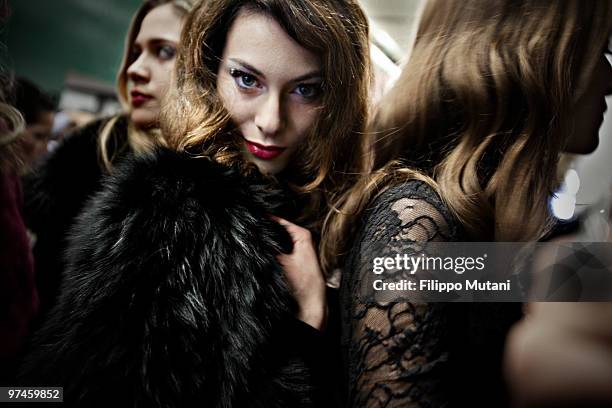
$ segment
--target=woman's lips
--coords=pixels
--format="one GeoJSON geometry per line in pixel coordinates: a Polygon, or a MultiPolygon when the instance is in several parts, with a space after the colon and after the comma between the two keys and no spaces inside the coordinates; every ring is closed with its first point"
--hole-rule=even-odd
{"type": "Polygon", "coordinates": [[[130,96],[131,94],[131,103],[133,107],[137,108],[153,98],[152,96],[138,91],[131,91],[130,96]]]}
{"type": "Polygon", "coordinates": [[[250,153],[256,157],[263,160],[271,160],[279,156],[285,151],[286,147],[272,146],[266,146],[253,142],[249,141],[245,139],[246,146],[250,153]]]}

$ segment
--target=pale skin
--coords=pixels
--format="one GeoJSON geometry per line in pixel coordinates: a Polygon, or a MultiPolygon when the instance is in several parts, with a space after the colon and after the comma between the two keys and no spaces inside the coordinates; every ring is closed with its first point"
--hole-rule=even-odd
{"type": "Polygon", "coordinates": [[[280,218],[275,217],[276,221],[283,225],[289,233],[293,242],[293,252],[287,255],[283,254],[276,257],[283,268],[294,297],[299,305],[298,318],[313,327],[321,330],[325,327],[327,319],[326,286],[320,267],[310,231],[280,218]]]}
{"type": "Polygon", "coordinates": [[[142,22],[141,27],[132,47],[131,51],[135,59],[127,69],[128,87],[128,102],[130,106],[130,118],[137,127],[148,128],[157,126],[162,101],[170,85],[172,72],[175,64],[175,57],[183,23],[183,19],[177,12],[172,4],[164,4],[153,9],[146,15],[142,22]]]}
{"type": "Polygon", "coordinates": [[[506,358],[506,373],[517,405],[538,407],[545,403],[554,406],[564,405],[575,406],[579,403],[612,402],[612,390],[609,385],[612,374],[612,333],[609,324],[612,318],[612,309],[609,303],[531,303],[526,318],[513,328],[507,341],[506,358]]]}
{"type": "MultiPolygon", "coordinates": [[[[219,95],[230,115],[233,123],[243,138],[243,153],[246,159],[255,164],[262,173],[277,174],[286,168],[299,144],[304,142],[314,127],[320,113],[319,99],[321,76],[321,63],[318,57],[295,42],[274,19],[263,14],[241,10],[238,14],[228,32],[225,46],[217,77],[217,87],[219,95]]],[[[324,279],[320,268],[313,240],[308,230],[283,219],[272,217],[287,229],[293,241],[293,253],[278,255],[278,261],[283,267],[288,284],[299,308],[297,317],[314,328],[323,329],[327,314],[324,279]]]]}
{"type": "Polygon", "coordinates": [[[275,20],[263,14],[241,11],[230,28],[218,73],[217,87],[219,94],[235,125],[244,139],[243,152],[246,158],[256,164],[263,173],[276,174],[282,171],[288,164],[294,151],[312,130],[320,112],[319,99],[321,76],[321,64],[318,57],[295,42],[280,26],[275,20]],[[284,149],[280,155],[271,158],[259,157],[248,150],[248,143],[253,143],[263,146],[272,146],[284,149]]]}

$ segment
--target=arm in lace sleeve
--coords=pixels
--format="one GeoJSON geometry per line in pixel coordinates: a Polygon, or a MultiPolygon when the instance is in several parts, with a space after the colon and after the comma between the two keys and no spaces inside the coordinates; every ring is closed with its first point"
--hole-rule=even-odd
{"type": "Polygon", "coordinates": [[[350,407],[442,406],[448,401],[443,378],[447,374],[448,348],[445,343],[448,317],[445,304],[383,302],[367,291],[362,290],[361,282],[372,272],[372,258],[377,257],[393,257],[397,254],[416,255],[417,247],[425,242],[454,240],[456,235],[455,226],[447,210],[433,190],[422,182],[412,181],[389,189],[378,198],[366,216],[365,221],[348,258],[342,284],[343,298],[343,342],[347,355],[349,388],[348,393],[350,407]]]}

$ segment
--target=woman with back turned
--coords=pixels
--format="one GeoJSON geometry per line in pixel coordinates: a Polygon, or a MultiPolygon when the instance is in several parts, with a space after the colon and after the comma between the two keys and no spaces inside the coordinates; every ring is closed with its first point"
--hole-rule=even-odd
{"type": "Polygon", "coordinates": [[[343,267],[341,298],[343,313],[343,343],[346,353],[350,406],[503,406],[506,402],[501,366],[505,338],[511,324],[520,317],[520,304],[462,304],[377,301],[375,293],[360,286],[371,273],[372,258],[380,256],[393,257],[397,254],[417,255],[423,243],[453,241],[525,242],[545,239],[554,223],[547,204],[557,186],[556,174],[561,152],[588,153],[596,149],[606,95],[612,91],[610,67],[604,55],[612,26],[612,4],[608,1],[469,0],[465,1],[429,0],[420,21],[412,55],[391,92],[382,101],[371,126],[377,140],[372,145],[374,160],[371,176],[363,178],[338,204],[339,211],[330,215],[324,234],[322,260],[327,269],[343,267]]]}

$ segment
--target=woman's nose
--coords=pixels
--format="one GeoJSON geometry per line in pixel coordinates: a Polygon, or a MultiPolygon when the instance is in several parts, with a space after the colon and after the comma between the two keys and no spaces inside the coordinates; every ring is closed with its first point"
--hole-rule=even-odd
{"type": "Polygon", "coordinates": [[[141,53],[137,59],[128,67],[127,72],[128,79],[135,83],[147,83],[150,79],[151,74],[146,59],[145,53],[141,53]]]}
{"type": "Polygon", "coordinates": [[[256,125],[264,135],[270,136],[274,136],[282,129],[283,123],[282,102],[281,95],[270,93],[259,108],[256,115],[255,120],[256,125]]]}
{"type": "Polygon", "coordinates": [[[608,86],[607,90],[606,95],[612,95],[612,66],[608,61],[607,63],[607,70],[608,76],[607,74],[608,81],[607,86],[608,86]]]}

